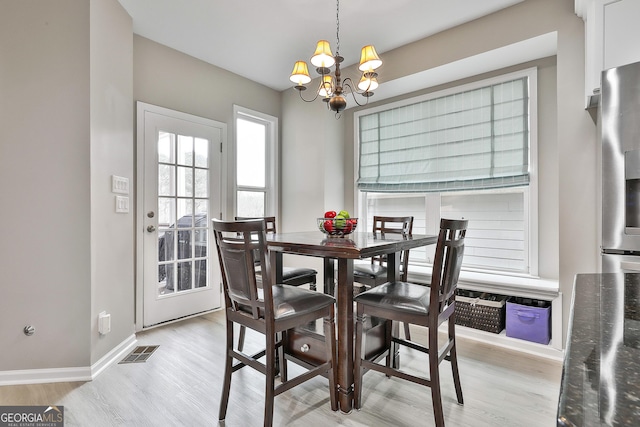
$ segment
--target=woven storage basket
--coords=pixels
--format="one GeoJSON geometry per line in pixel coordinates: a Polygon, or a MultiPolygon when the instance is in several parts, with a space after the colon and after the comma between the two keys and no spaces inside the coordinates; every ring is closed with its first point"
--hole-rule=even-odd
{"type": "Polygon", "coordinates": [[[505,328],[505,305],[507,297],[493,294],[460,290],[456,296],[456,324],[498,334],[505,328]]]}

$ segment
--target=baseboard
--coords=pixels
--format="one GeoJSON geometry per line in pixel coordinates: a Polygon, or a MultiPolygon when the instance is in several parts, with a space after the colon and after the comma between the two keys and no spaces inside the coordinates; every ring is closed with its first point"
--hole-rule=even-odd
{"type": "Polygon", "coordinates": [[[131,351],[137,342],[136,335],[132,334],[98,361],[91,366],[91,379],[94,379],[109,366],[114,363],[116,363],[126,354],[131,351]]]}
{"type": "Polygon", "coordinates": [[[61,382],[83,382],[90,381],[94,379],[109,366],[120,359],[126,352],[130,351],[137,341],[134,333],[105,355],[97,362],[91,366],[83,367],[61,368],[35,369],[22,370],[0,371],[0,386],[61,382]]]}

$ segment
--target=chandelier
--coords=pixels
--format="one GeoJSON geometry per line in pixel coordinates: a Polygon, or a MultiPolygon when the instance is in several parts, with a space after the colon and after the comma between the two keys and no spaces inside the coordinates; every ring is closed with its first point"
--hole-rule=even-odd
{"type": "Polygon", "coordinates": [[[310,60],[320,77],[320,82],[313,99],[306,99],[302,96],[302,92],[307,89],[305,85],[311,82],[306,61],[296,61],[290,79],[297,86],[293,87],[298,90],[301,99],[306,102],[314,102],[319,96],[326,103],[329,109],[335,112],[337,117],[345,109],[347,104],[345,97],[350,92],[356,104],[361,106],[367,104],[374,91],[378,86],[376,69],[380,67],[382,63],[373,45],[364,46],[361,51],[359,70],[363,73],[356,88],[350,78],[341,79],[340,65],[344,59],[339,53],[340,45],[339,31],[340,27],[339,20],[339,0],[336,0],[336,56],[332,54],[329,42],[325,40],[318,41],[315,52],[310,60]],[[365,101],[361,103],[356,95],[363,97],[365,101]],[[335,65],[334,75],[331,74],[331,68],[335,65]]]}

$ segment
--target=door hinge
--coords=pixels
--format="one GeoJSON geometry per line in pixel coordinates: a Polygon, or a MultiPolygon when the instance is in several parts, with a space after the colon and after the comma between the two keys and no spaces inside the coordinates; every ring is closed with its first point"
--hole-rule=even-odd
{"type": "Polygon", "coordinates": [[[220,146],[220,153],[224,152],[223,151],[223,144],[221,141],[220,146]]]}

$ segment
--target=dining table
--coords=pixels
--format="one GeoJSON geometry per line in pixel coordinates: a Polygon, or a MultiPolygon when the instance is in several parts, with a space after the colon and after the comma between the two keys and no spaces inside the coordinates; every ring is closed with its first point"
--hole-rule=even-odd
{"type": "Polygon", "coordinates": [[[278,233],[267,236],[267,241],[274,283],[282,283],[283,254],[292,254],[323,258],[324,287],[325,293],[333,294],[336,299],[337,351],[337,382],[339,407],[342,412],[349,413],[353,409],[354,355],[354,273],[354,261],[370,258],[376,256],[386,255],[387,280],[392,281],[400,279],[400,259],[402,251],[437,243],[437,235],[374,234],[373,232],[357,232],[341,237],[330,237],[319,231],[308,232],[296,232],[278,233]]]}

